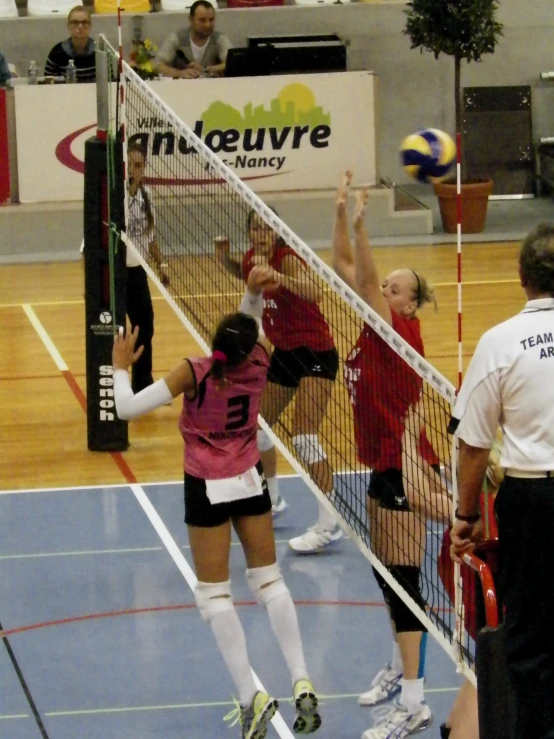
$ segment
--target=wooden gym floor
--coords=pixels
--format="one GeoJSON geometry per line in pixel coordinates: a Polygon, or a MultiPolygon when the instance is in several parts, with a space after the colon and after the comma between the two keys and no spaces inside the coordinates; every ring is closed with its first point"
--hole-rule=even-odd
{"type": "MultiPolygon", "coordinates": [[[[88,452],[86,444],[86,417],[82,407],[86,387],[85,368],[85,330],[82,265],[78,262],[1,266],[0,272],[0,490],[125,483],[125,476],[110,454],[88,452]],[[59,352],[57,364],[52,357],[52,350],[59,352]],[[64,362],[68,370],[64,375],[59,368],[64,362]]],[[[463,292],[464,368],[468,363],[479,337],[486,329],[518,312],[526,301],[517,277],[517,259],[519,244],[512,243],[463,245],[463,292]]],[[[402,266],[414,267],[435,285],[439,311],[426,307],[421,313],[427,359],[453,383],[457,383],[457,249],[452,245],[381,248],[374,250],[381,274],[402,266]]],[[[176,402],[130,424],[131,447],[122,456],[140,482],[178,480],[182,477],[182,442],[177,427],[180,405],[176,402]]],[[[185,355],[197,353],[197,345],[153,286],[156,329],[154,344],[154,377],[160,377],[185,355]]],[[[279,470],[283,473],[290,471],[287,463],[281,459],[279,470]]],[[[318,252],[326,262],[328,253],[318,252]]]]}

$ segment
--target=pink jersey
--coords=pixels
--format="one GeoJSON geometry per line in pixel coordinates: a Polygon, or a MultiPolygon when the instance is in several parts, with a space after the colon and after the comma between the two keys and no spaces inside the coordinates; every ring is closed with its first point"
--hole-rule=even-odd
{"type": "Polygon", "coordinates": [[[218,388],[210,375],[212,364],[211,357],[189,359],[196,381],[197,392],[193,401],[184,397],[179,427],[185,442],[184,468],[187,473],[203,479],[223,479],[244,473],[259,461],[259,453],[257,445],[257,418],[259,413],[262,392],[266,384],[269,358],[264,348],[257,344],[244,364],[225,373],[226,383],[223,387],[218,388]]]}

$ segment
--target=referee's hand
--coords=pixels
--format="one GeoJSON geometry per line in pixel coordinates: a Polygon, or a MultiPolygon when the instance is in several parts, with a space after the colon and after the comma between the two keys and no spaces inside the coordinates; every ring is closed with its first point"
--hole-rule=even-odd
{"type": "Polygon", "coordinates": [[[462,556],[467,553],[473,553],[476,547],[483,539],[483,528],[482,521],[480,518],[477,522],[471,523],[463,521],[455,520],[451,532],[451,544],[450,553],[453,561],[461,564],[463,563],[462,556]]]}

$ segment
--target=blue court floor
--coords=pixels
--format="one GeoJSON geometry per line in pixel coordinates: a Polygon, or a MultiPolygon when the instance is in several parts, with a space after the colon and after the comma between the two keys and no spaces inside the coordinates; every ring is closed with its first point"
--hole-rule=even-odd
{"type": "MultiPolygon", "coordinates": [[[[182,483],[0,493],[0,619],[4,637],[0,652],[0,738],[5,739],[212,739],[240,737],[239,725],[229,729],[222,719],[232,708],[233,687],[210,631],[196,612],[190,583],[194,583],[183,515],[182,483]]],[[[363,731],[384,717],[388,707],[370,710],[359,707],[356,698],[391,655],[391,638],[385,609],[369,565],[351,541],[344,540],[331,552],[312,557],[298,557],[287,547],[287,540],[314,522],[317,502],[298,477],[282,478],[282,491],[291,508],[276,523],[279,562],[298,609],[310,675],[322,697],[323,727],[317,735],[321,739],[359,739],[363,731]]],[[[235,543],[231,556],[233,594],[247,635],[252,665],[263,686],[281,700],[281,717],[268,732],[268,737],[291,738],[292,711],[289,678],[264,611],[254,604],[245,582],[243,553],[235,543]]],[[[434,723],[421,737],[437,737],[460,682],[454,665],[432,639],[428,639],[427,700],[434,712],[434,723]]]]}

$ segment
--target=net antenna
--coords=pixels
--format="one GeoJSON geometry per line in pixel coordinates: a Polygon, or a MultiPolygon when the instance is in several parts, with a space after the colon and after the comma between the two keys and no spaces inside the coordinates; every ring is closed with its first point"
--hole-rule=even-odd
{"type": "MultiPolygon", "coordinates": [[[[225,270],[214,242],[223,235],[240,257],[248,248],[248,226],[254,213],[263,226],[268,227],[303,260],[306,268],[301,275],[307,289],[320,290],[320,308],[329,326],[342,362],[351,352],[364,325],[376,333],[417,379],[420,397],[406,434],[418,446],[423,428],[442,468],[441,485],[457,487],[451,444],[446,430],[455,398],[455,387],[415,351],[369,307],[212,151],[247,145],[254,154],[260,131],[247,131],[238,111],[231,111],[237,124],[207,131],[207,112],[194,129],[210,139],[210,149],[125,61],[121,62],[122,95],[118,96],[119,114],[125,132],[124,151],[137,144],[145,151],[144,189],[156,231],[157,243],[167,269],[170,284],[165,286],[149,249],[148,240],[128,230],[123,237],[171,307],[205,353],[210,353],[209,341],[222,314],[237,311],[243,288],[241,260],[228,258],[235,274],[225,270]]],[[[442,529],[452,510],[432,510],[434,497],[428,486],[416,487],[424,529],[422,542],[410,543],[404,554],[408,560],[420,557],[424,609],[391,575],[384,562],[388,555],[378,556],[369,531],[366,493],[370,470],[358,461],[349,394],[349,378],[340,373],[333,387],[319,435],[335,474],[335,493],[332,501],[324,494],[293,446],[294,401],[283,409],[271,427],[260,417],[259,422],[290,464],[387,583],[401,597],[455,662],[463,655],[462,670],[473,680],[473,647],[457,635],[455,614],[438,572],[437,562],[441,547],[442,529]]],[[[408,460],[415,476],[424,479],[427,469],[416,450],[408,460]]],[[[389,388],[395,377],[382,377],[382,383],[389,388]]],[[[398,535],[409,534],[397,520],[398,535]]],[[[120,54],[112,48],[113,57],[120,61],[120,54]]]]}

